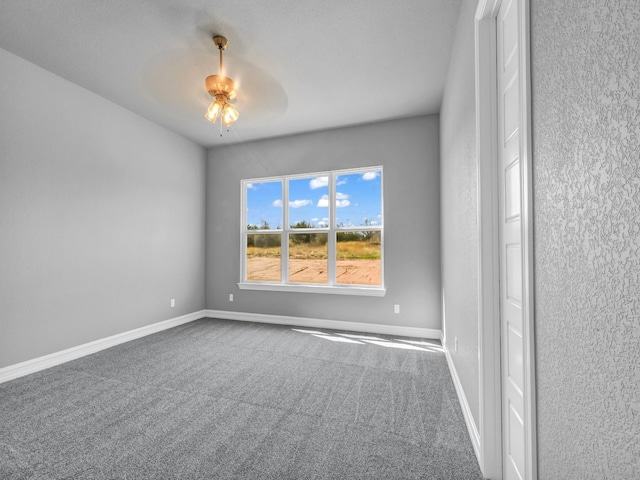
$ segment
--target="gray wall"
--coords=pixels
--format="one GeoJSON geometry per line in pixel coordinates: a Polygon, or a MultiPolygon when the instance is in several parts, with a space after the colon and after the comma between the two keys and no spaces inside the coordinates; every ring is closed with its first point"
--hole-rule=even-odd
{"type": "Polygon", "coordinates": [[[461,382],[477,427],[479,423],[478,317],[479,313],[478,282],[477,170],[475,100],[474,16],[477,0],[463,0],[456,33],[441,112],[441,175],[442,281],[445,306],[443,320],[447,346],[461,382]],[[458,337],[458,353],[454,352],[454,337],[458,337]]]}
{"type": "Polygon", "coordinates": [[[204,222],[206,153],[201,147],[7,52],[0,49],[0,236],[0,368],[204,308],[204,222]],[[170,297],[177,300],[176,308],[169,308],[170,297]]]}
{"type": "Polygon", "coordinates": [[[208,198],[207,203],[207,308],[221,310],[294,316],[440,329],[440,269],[438,116],[428,116],[227,146],[210,150],[207,177],[208,198]],[[387,291],[386,297],[371,297],[239,290],[237,286],[240,276],[240,179],[330,170],[373,165],[384,165],[385,233],[385,280],[387,291]],[[393,314],[393,304],[401,304],[401,314],[393,314]],[[236,297],[232,304],[227,298],[230,292],[236,297]]]}
{"type": "Polygon", "coordinates": [[[532,7],[533,142],[535,233],[535,286],[538,410],[539,468],[541,479],[640,479],[640,3],[636,0],[601,1],[591,0],[533,0],[532,7]]]}

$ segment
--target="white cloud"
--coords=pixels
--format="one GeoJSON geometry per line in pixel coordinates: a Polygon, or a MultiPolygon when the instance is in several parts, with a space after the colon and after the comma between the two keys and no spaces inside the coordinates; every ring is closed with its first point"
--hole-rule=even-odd
{"type": "MultiPolygon", "coordinates": [[[[314,204],[312,200],[304,199],[300,199],[302,200],[294,200],[289,202],[289,206],[292,208],[297,208],[306,206],[314,204]]],[[[282,200],[281,199],[277,199],[272,202],[272,206],[274,207],[278,207],[279,208],[283,206],[282,200]]]]}
{"type": "Polygon", "coordinates": [[[294,200],[289,202],[289,206],[292,208],[298,208],[306,206],[313,204],[313,200],[303,199],[301,200],[294,200]]]}
{"type": "MultiPolygon", "coordinates": [[[[336,207],[340,208],[345,207],[350,206],[349,195],[340,193],[341,192],[336,192],[336,207]]],[[[328,195],[324,195],[318,200],[317,207],[328,207],[329,204],[328,195]]]]}
{"type": "Polygon", "coordinates": [[[372,180],[373,180],[378,177],[379,173],[380,172],[372,171],[370,172],[366,172],[362,175],[362,179],[367,181],[372,180]]]}
{"type": "Polygon", "coordinates": [[[318,222],[319,219],[317,217],[315,218],[311,218],[311,222],[318,222]]]}
{"type": "Polygon", "coordinates": [[[324,227],[328,225],[328,222],[323,220],[324,221],[318,221],[317,224],[319,227],[324,227]]]}
{"type": "Polygon", "coordinates": [[[328,197],[329,196],[325,194],[319,199],[316,206],[320,208],[325,208],[329,206],[328,197]]]}
{"type": "Polygon", "coordinates": [[[378,225],[379,223],[378,221],[374,220],[370,222],[370,225],[378,225]]]}
{"type": "Polygon", "coordinates": [[[342,179],[344,180],[337,180],[336,185],[337,186],[343,185],[347,183],[347,178],[342,179]]]}
{"type": "Polygon", "coordinates": [[[322,177],[317,177],[312,179],[309,184],[310,188],[313,190],[320,188],[326,187],[328,184],[328,178],[329,177],[326,176],[322,177]]]}

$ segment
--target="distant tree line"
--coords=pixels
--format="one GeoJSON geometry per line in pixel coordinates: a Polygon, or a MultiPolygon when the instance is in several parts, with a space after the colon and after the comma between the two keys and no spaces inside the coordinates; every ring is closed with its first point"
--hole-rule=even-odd
{"type": "MultiPolygon", "coordinates": [[[[264,234],[252,234],[247,236],[247,247],[256,247],[261,248],[280,247],[281,245],[281,236],[279,233],[271,234],[264,234]]],[[[270,226],[268,222],[263,219],[260,226],[248,224],[247,226],[247,230],[270,230],[270,226]]]]}
{"type": "MultiPolygon", "coordinates": [[[[373,230],[364,230],[360,231],[349,231],[337,232],[336,242],[352,242],[354,241],[365,242],[377,245],[381,244],[381,232],[373,230]]],[[[278,232],[273,234],[261,233],[259,234],[251,234],[247,236],[247,247],[256,247],[260,248],[281,247],[281,236],[278,232]]],[[[295,245],[302,244],[314,245],[319,246],[326,245],[328,241],[328,234],[315,232],[302,232],[289,235],[290,243],[295,245]]],[[[314,225],[303,220],[291,225],[291,229],[303,229],[316,228],[314,225]]],[[[270,230],[270,226],[268,222],[263,220],[260,226],[254,225],[247,225],[247,230],[270,230]]]]}
{"type": "Polygon", "coordinates": [[[381,231],[349,231],[347,232],[338,232],[336,240],[338,242],[343,242],[360,241],[378,245],[381,243],[381,231]]]}

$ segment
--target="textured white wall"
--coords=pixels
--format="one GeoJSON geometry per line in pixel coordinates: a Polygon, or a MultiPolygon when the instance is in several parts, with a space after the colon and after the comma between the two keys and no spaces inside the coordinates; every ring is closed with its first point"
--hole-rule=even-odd
{"type": "Polygon", "coordinates": [[[534,167],[536,337],[537,361],[539,467],[540,479],[640,479],[640,3],[636,0],[532,0],[533,159],[534,167]]]}
{"type": "Polygon", "coordinates": [[[0,244],[0,368],[204,308],[205,152],[201,147],[10,53],[0,49],[0,244]],[[176,308],[169,308],[170,297],[177,300],[176,308]]]}
{"type": "Polygon", "coordinates": [[[434,329],[440,329],[440,293],[439,167],[438,116],[427,116],[253,142],[209,150],[207,216],[208,235],[207,254],[207,307],[212,309],[327,319],[434,329]],[[370,166],[383,165],[385,236],[384,268],[387,293],[385,297],[373,297],[237,290],[240,275],[240,179],[370,166]],[[401,304],[400,314],[393,314],[393,304],[401,304]],[[228,293],[235,293],[233,304],[228,301],[228,293]]]}
{"type": "Polygon", "coordinates": [[[479,310],[478,287],[477,163],[475,113],[475,96],[474,17],[477,0],[464,0],[462,3],[441,112],[441,222],[442,234],[442,280],[445,303],[444,325],[447,345],[461,382],[477,427],[479,411],[478,320],[479,310]],[[454,337],[458,337],[458,353],[454,352],[454,337]]]}

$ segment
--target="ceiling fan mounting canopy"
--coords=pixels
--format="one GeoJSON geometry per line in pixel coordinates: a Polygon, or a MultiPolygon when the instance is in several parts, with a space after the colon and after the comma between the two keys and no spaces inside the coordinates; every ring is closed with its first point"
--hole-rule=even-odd
{"type": "Polygon", "coordinates": [[[228,40],[223,36],[221,36],[217,35],[213,37],[213,41],[217,48],[225,51],[228,45],[228,40]]]}

